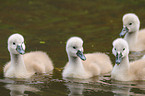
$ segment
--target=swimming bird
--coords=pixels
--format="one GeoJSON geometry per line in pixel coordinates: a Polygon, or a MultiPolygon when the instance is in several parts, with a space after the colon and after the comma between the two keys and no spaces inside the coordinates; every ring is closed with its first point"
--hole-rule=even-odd
{"type": "Polygon", "coordinates": [[[129,46],[129,50],[132,51],[141,51],[145,50],[145,29],[143,29],[139,31],[140,23],[140,21],[137,15],[133,13],[129,13],[124,15],[122,20],[123,22],[123,28],[120,34],[121,37],[124,36],[124,39],[128,42],[129,46]]]}
{"type": "Polygon", "coordinates": [[[111,78],[116,79],[114,80],[124,81],[128,81],[141,80],[145,80],[145,59],[140,59],[135,61],[129,62],[128,56],[129,52],[129,47],[127,42],[125,42],[127,41],[121,38],[119,38],[113,41],[113,47],[112,52],[116,58],[115,65],[111,73],[111,78]]]}
{"type": "Polygon", "coordinates": [[[12,34],[8,39],[8,49],[10,53],[10,58],[11,58],[10,62],[7,63],[4,67],[4,75],[5,77],[14,78],[29,78],[36,73],[44,73],[49,72],[53,70],[53,65],[51,60],[47,54],[45,52],[39,51],[30,52],[25,54],[25,48],[24,39],[22,35],[15,33],[17,34],[12,34]]]}
{"type": "Polygon", "coordinates": [[[109,56],[104,53],[97,52],[95,53],[89,53],[84,55],[83,52],[83,40],[79,37],[71,37],[67,42],[66,46],[66,50],[68,57],[69,61],[68,62],[64,68],[62,75],[65,78],[74,78],[85,79],[102,74],[104,74],[110,72],[111,72],[112,68],[113,68],[110,60],[109,56]],[[83,60],[85,61],[82,61],[83,60]]]}

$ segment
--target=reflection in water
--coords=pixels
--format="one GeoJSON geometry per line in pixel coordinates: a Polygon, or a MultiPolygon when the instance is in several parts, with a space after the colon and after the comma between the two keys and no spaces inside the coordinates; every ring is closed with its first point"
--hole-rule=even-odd
{"type": "Polygon", "coordinates": [[[112,84],[113,86],[111,90],[112,90],[112,91],[115,95],[113,96],[130,96],[131,93],[130,92],[131,87],[130,89],[131,84],[126,84],[128,83],[124,84],[124,82],[123,82],[112,80],[112,84]]]}
{"type": "MultiPolygon", "coordinates": [[[[25,91],[32,92],[36,92],[41,91],[35,87],[37,86],[33,86],[35,85],[33,84],[38,84],[41,82],[37,81],[37,82],[32,79],[34,78],[27,80],[29,79],[20,79],[12,78],[14,79],[7,78],[3,78],[5,79],[0,79],[0,83],[6,83],[6,85],[4,85],[5,88],[10,90],[10,96],[28,96],[28,94],[25,94],[25,91]]],[[[39,78],[41,77],[39,76],[38,76],[39,78]]],[[[37,85],[38,86],[40,87],[41,86],[37,85]]]]}
{"type": "Polygon", "coordinates": [[[27,85],[19,84],[7,84],[5,87],[5,88],[10,90],[10,95],[13,96],[28,96],[28,94],[23,93],[26,91],[35,92],[39,91],[37,88],[31,87],[27,85]]]}
{"type": "Polygon", "coordinates": [[[141,96],[139,95],[143,96],[143,95],[145,92],[144,93],[145,89],[145,85],[144,87],[145,83],[144,81],[132,81],[126,82],[116,81],[112,80],[111,82],[113,87],[112,86],[112,91],[115,95],[116,96],[128,96],[137,95],[141,96]],[[136,93],[135,91],[136,89],[136,93]]]}
{"type": "Polygon", "coordinates": [[[136,81],[124,82],[113,80],[111,80],[110,76],[107,75],[106,77],[104,76],[98,78],[97,76],[98,79],[93,80],[92,78],[87,80],[73,79],[65,79],[67,82],[65,84],[69,90],[71,92],[67,95],[72,96],[80,96],[89,95],[94,96],[98,95],[99,96],[108,94],[106,95],[109,96],[129,96],[136,95],[141,96],[139,95],[143,96],[145,94],[144,90],[145,92],[145,82],[143,81],[136,81]],[[91,95],[91,92],[95,93],[93,94],[95,95],[91,95]],[[101,93],[102,92],[104,93],[101,93]]]}
{"type": "MultiPolygon", "coordinates": [[[[71,92],[67,95],[72,96],[78,96],[91,95],[91,91],[92,92],[96,93],[93,95],[95,96],[95,94],[103,95],[98,92],[103,91],[105,92],[103,93],[108,92],[109,92],[109,90],[105,88],[103,88],[105,87],[101,85],[105,84],[109,84],[101,81],[99,80],[102,80],[104,77],[102,76],[99,77],[95,77],[88,79],[74,79],[70,78],[72,79],[66,79],[65,77],[65,79],[67,82],[65,84],[70,91],[71,92]]],[[[106,80],[108,80],[108,77],[106,77],[105,76],[106,80]]]]}
{"type": "Polygon", "coordinates": [[[70,90],[70,94],[67,95],[70,96],[76,96],[74,95],[81,96],[85,96],[83,95],[84,85],[83,84],[73,83],[67,83],[66,85],[69,89],[70,90]]]}
{"type": "Polygon", "coordinates": [[[83,93],[84,89],[87,89],[88,85],[87,87],[86,85],[92,82],[97,82],[98,81],[98,77],[93,77],[95,78],[85,79],[80,79],[70,78],[72,79],[65,78],[63,79],[67,81],[65,84],[70,91],[71,92],[67,95],[70,96],[77,96],[75,95],[80,96],[84,96],[83,93]]]}
{"type": "Polygon", "coordinates": [[[113,96],[130,96],[131,92],[130,94],[130,88],[112,88],[112,92],[116,94],[113,96]]]}

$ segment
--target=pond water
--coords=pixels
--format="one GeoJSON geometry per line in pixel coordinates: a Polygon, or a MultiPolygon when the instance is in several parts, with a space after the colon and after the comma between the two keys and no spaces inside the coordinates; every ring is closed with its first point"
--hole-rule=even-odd
{"type": "MultiPolygon", "coordinates": [[[[145,27],[145,0],[4,0],[0,2],[0,63],[0,96],[68,96],[122,96],[145,95],[145,81],[123,82],[117,81],[110,79],[110,74],[106,74],[102,76],[94,77],[86,80],[72,79],[63,79],[61,74],[64,66],[68,60],[67,55],[65,51],[65,46],[67,39],[73,36],[77,36],[81,37],[84,41],[84,53],[100,52],[104,52],[109,55],[111,59],[113,64],[115,58],[112,54],[112,41],[120,36],[119,35],[122,28],[122,16],[126,13],[132,12],[137,14],[139,16],[141,23],[141,28],[145,27]],[[26,47],[27,52],[33,51],[40,50],[47,52],[51,58],[55,67],[53,74],[49,75],[38,75],[31,78],[27,80],[21,79],[9,79],[3,77],[3,65],[10,60],[9,53],[7,49],[7,40],[9,36],[14,33],[19,33],[23,35],[25,39],[26,47]]],[[[132,52],[129,56],[131,61],[136,60],[143,56],[145,52],[132,52]]]]}

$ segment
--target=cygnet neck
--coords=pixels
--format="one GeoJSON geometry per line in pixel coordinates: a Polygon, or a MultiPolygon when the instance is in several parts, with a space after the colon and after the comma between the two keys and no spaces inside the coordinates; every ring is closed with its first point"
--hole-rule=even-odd
{"type": "Polygon", "coordinates": [[[72,68],[76,68],[77,70],[77,67],[80,71],[80,69],[84,70],[84,65],[83,67],[82,60],[78,57],[72,56],[68,56],[69,60],[69,66],[72,66],[72,68]]]}
{"type": "Polygon", "coordinates": [[[129,48],[134,48],[135,44],[137,41],[138,34],[138,30],[133,32],[129,32],[125,35],[124,39],[128,42],[129,48]]]}
{"type": "Polygon", "coordinates": [[[20,54],[14,54],[10,53],[11,57],[11,65],[9,65],[17,70],[24,71],[26,71],[27,73],[26,67],[24,63],[23,56],[20,54]]]}
{"type": "Polygon", "coordinates": [[[75,63],[75,65],[78,64],[82,64],[82,62],[80,58],[78,57],[72,56],[68,56],[70,64],[71,63],[75,63]]]}
{"type": "Polygon", "coordinates": [[[118,68],[119,66],[122,71],[121,73],[124,72],[128,71],[130,67],[129,62],[128,56],[126,56],[122,58],[122,61],[119,65],[115,64],[118,68]]]}

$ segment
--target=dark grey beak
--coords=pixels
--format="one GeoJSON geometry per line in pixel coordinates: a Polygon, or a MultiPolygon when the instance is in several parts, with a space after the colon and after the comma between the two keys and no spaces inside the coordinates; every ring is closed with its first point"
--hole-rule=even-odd
{"type": "Polygon", "coordinates": [[[79,56],[84,62],[86,59],[86,58],[83,53],[82,51],[78,50],[76,54],[77,54],[78,58],[79,56]]]}
{"type": "Polygon", "coordinates": [[[17,52],[23,55],[24,53],[25,55],[25,50],[23,50],[22,46],[17,45],[17,49],[16,47],[17,52]]]}
{"type": "Polygon", "coordinates": [[[122,54],[120,53],[119,55],[117,52],[116,59],[115,63],[118,65],[121,63],[122,59],[122,54]]]}
{"type": "Polygon", "coordinates": [[[123,28],[120,34],[119,33],[120,37],[122,37],[130,30],[126,27],[123,27],[123,28]]]}

